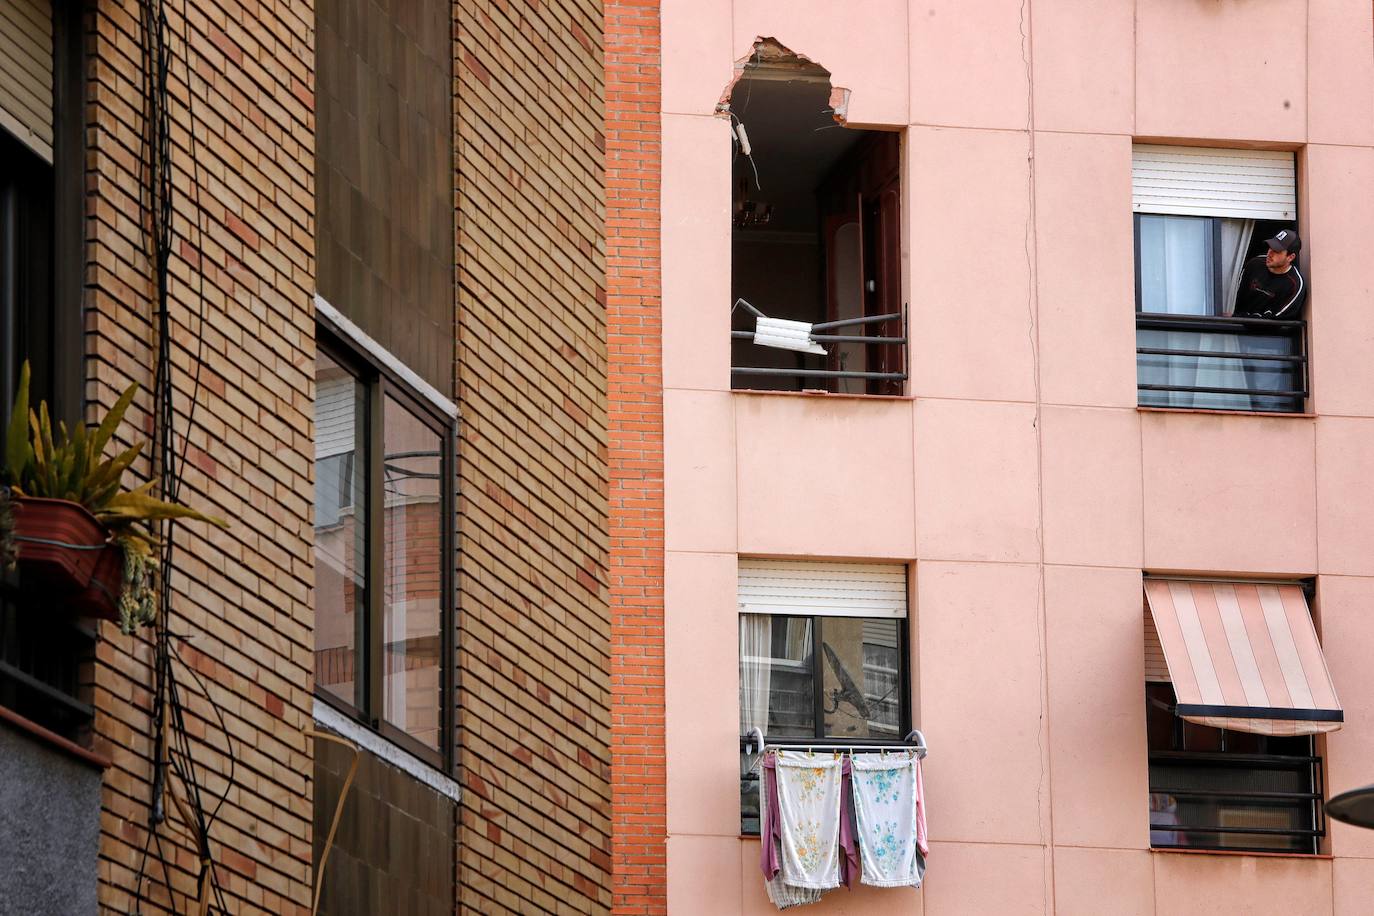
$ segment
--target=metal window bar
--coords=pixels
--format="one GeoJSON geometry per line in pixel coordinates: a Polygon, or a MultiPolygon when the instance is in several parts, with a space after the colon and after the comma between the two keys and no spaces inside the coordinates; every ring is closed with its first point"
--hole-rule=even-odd
{"type": "Polygon", "coordinates": [[[0,582],[0,703],[36,723],[62,736],[79,742],[84,740],[94,717],[88,668],[94,653],[96,634],[54,603],[52,598],[0,582]]]}
{"type": "MultiPolygon", "coordinates": [[[[812,325],[812,332],[825,331],[846,327],[876,324],[897,320],[902,321],[902,333],[898,336],[874,335],[844,335],[813,333],[809,337],[816,342],[873,344],[880,345],[906,345],[908,337],[906,310],[902,312],[824,322],[812,325]]],[[[848,379],[903,381],[907,378],[907,372],[874,372],[850,370],[801,369],[770,367],[741,367],[731,366],[731,373],[737,375],[807,378],[848,379]]],[[[743,307],[756,318],[769,317],[742,297],[737,299],[732,310],[743,307]]],[[[732,339],[752,340],[755,335],[753,331],[731,331],[732,339]]]]}
{"type": "MultiPolygon", "coordinates": [[[[1224,799],[1254,803],[1249,806],[1256,810],[1306,807],[1311,812],[1305,825],[1287,827],[1235,826],[1201,823],[1153,824],[1151,830],[1193,835],[1288,837],[1308,844],[1314,852],[1318,838],[1325,836],[1327,829],[1324,805],[1324,782],[1321,757],[1313,755],[1238,754],[1176,751],[1172,752],[1153,752],[1148,756],[1151,770],[1173,766],[1254,769],[1290,772],[1305,779],[1309,791],[1268,791],[1174,787],[1157,783],[1155,778],[1167,778],[1166,774],[1151,773],[1150,792],[1197,800],[1224,799]]],[[[1219,843],[1204,846],[1192,843],[1184,847],[1263,851],[1277,851],[1272,847],[1219,843]]],[[[1183,844],[1154,844],[1172,846],[1183,844]]]]}
{"type": "MultiPolygon", "coordinates": [[[[1299,412],[1309,394],[1308,359],[1306,351],[1306,322],[1230,316],[1205,316],[1136,313],[1138,340],[1140,331],[1155,331],[1226,335],[1241,341],[1241,350],[1200,350],[1196,348],[1140,346],[1136,349],[1138,366],[1142,358],[1161,357],[1165,359],[1214,360],[1242,360],[1247,378],[1262,365],[1273,365],[1276,371],[1290,366],[1297,380],[1297,386],[1270,390],[1257,385],[1238,387],[1148,383],[1138,382],[1138,392],[1160,392],[1208,395],[1247,395],[1259,398],[1287,401],[1287,412],[1299,412]],[[1249,338],[1286,338],[1292,353],[1245,352],[1243,342],[1249,338]]],[[[1195,409],[1235,409],[1198,404],[1195,409]]]]}
{"type": "Polygon", "coordinates": [[[868,751],[872,752],[912,750],[919,759],[924,759],[928,753],[927,741],[919,729],[912,729],[900,742],[878,743],[857,743],[843,739],[821,738],[798,742],[767,742],[761,730],[755,726],[748,734],[740,736],[741,752],[747,754],[762,754],[769,750],[819,751],[824,752],[847,751],[868,751]]]}

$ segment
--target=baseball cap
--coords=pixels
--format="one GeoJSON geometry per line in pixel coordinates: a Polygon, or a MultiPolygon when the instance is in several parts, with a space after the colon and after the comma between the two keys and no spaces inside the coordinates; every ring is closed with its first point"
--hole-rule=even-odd
{"type": "Polygon", "coordinates": [[[1273,237],[1265,241],[1270,249],[1297,254],[1301,249],[1301,240],[1296,231],[1292,229],[1285,229],[1280,231],[1273,237]]]}

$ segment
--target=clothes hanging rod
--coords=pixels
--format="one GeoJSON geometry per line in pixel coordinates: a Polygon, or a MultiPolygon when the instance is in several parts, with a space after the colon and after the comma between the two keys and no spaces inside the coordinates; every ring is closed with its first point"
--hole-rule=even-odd
{"type": "Polygon", "coordinates": [[[761,754],[770,749],[781,750],[792,750],[813,752],[820,751],[869,751],[873,752],[892,751],[914,751],[919,759],[924,759],[929,752],[923,733],[918,729],[913,729],[903,740],[902,744],[875,745],[871,744],[847,744],[842,742],[826,743],[822,742],[804,743],[780,743],[768,744],[759,728],[755,727],[746,735],[741,737],[741,741],[746,743],[745,752],[761,754]]]}

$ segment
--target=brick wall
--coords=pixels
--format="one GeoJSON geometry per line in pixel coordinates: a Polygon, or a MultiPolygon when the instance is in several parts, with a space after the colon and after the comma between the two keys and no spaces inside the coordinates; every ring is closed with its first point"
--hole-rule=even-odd
{"type": "MultiPolygon", "coordinates": [[[[301,730],[311,723],[312,612],[310,537],[314,252],[313,4],[218,1],[189,3],[189,30],[177,3],[166,3],[177,58],[189,47],[190,86],[183,60],[175,61],[172,80],[177,236],[171,267],[177,430],[184,433],[200,330],[204,345],[198,410],[190,434],[183,499],[234,523],[225,533],[192,524],[180,527],[171,630],[180,656],[176,664],[195,760],[202,765],[207,809],[233,781],[211,830],[211,849],[232,913],[308,913],[311,881],[311,749],[301,730]],[[230,774],[223,733],[211,705],[224,716],[238,764],[230,774]],[[207,321],[197,322],[201,276],[207,321]]],[[[140,230],[139,161],[141,124],[138,7],[134,0],[93,0],[90,15],[85,292],[88,420],[110,406],[128,381],[145,385],[125,432],[148,431],[156,338],[151,270],[140,230]]],[[[104,779],[99,894],[102,912],[130,913],[147,839],[151,746],[152,653],[146,633],[130,638],[103,623],[95,675],[96,749],[114,760],[104,779]]],[[[174,805],[159,834],[174,899],[169,901],[161,863],[147,858],[142,912],[192,911],[197,857],[174,805]]]]}
{"type": "Polygon", "coordinates": [[[664,744],[663,592],[663,439],[660,290],[660,57],[658,0],[611,0],[606,4],[607,114],[608,314],[611,469],[612,710],[615,912],[629,914],[666,912],[666,814],[664,744]]]}
{"type": "Polygon", "coordinates": [[[538,5],[455,0],[455,87],[457,132],[459,493],[459,742],[463,801],[460,812],[459,911],[476,913],[605,912],[610,908],[610,724],[608,704],[607,486],[602,15],[598,0],[552,0],[538,5]]]}

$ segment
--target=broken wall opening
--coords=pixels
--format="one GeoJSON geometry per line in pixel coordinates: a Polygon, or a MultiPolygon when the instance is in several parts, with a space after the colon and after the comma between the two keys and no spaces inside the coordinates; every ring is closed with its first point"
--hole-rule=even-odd
{"type": "Polygon", "coordinates": [[[847,91],[832,88],[829,71],[768,39],[760,40],[719,109],[732,123],[732,388],[762,390],[818,390],[856,394],[903,394],[905,375],[905,309],[901,298],[900,135],[896,132],[847,128],[842,122],[847,91]]]}

